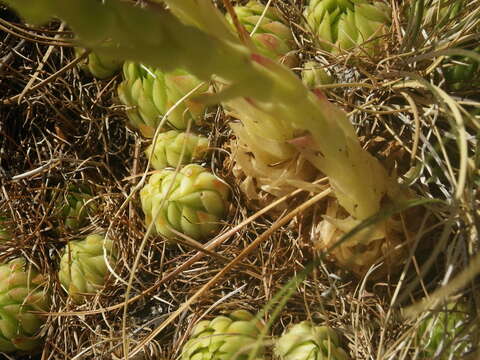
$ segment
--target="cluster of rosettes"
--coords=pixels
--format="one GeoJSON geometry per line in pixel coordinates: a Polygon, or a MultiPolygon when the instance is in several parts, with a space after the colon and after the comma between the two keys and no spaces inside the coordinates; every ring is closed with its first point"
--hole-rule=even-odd
{"type": "MultiPolygon", "coordinates": [[[[0,265],[0,352],[35,351],[42,343],[41,328],[48,317],[31,312],[48,312],[50,307],[50,295],[45,288],[45,279],[35,269],[22,258],[18,258],[0,265]]],[[[77,303],[82,303],[87,295],[93,295],[103,288],[105,280],[109,274],[107,267],[106,260],[112,261],[112,267],[116,258],[112,246],[112,242],[99,235],[91,235],[81,241],[71,241],[63,251],[59,273],[59,279],[72,299],[77,303]]],[[[88,216],[98,211],[97,205],[94,201],[91,189],[84,184],[68,186],[67,191],[52,191],[52,201],[57,224],[71,230],[75,230],[86,224],[88,216]]],[[[0,216],[0,242],[11,240],[11,233],[5,224],[10,223],[6,218],[0,216]]]]}
{"type": "MultiPolygon", "coordinates": [[[[165,128],[175,129],[159,135],[155,143],[146,148],[146,155],[151,156],[153,167],[159,171],[150,178],[140,195],[147,226],[153,222],[155,231],[170,240],[178,239],[180,232],[196,240],[206,240],[217,231],[228,209],[229,187],[201,166],[189,163],[202,157],[208,148],[208,138],[178,131],[201,123],[205,108],[193,98],[207,91],[210,87],[182,69],[168,72],[128,61],[123,67],[124,80],[117,89],[120,101],[128,107],[127,114],[131,126],[150,139],[165,116],[165,128]],[[188,164],[178,172],[164,168],[188,164]],[[191,98],[179,101],[193,91],[191,98]]],[[[50,304],[43,277],[20,258],[0,266],[0,352],[26,351],[33,350],[40,342],[39,333],[45,317],[33,313],[48,311],[50,304]]],[[[323,49],[334,53],[357,48],[374,55],[391,21],[391,9],[383,2],[370,3],[366,0],[311,0],[305,13],[308,24],[319,38],[323,49]]],[[[264,359],[264,347],[259,341],[264,325],[247,311],[240,310],[196,325],[182,352],[181,360],[205,360],[250,359],[250,351],[255,350],[255,360],[264,359]]],[[[93,234],[82,240],[70,241],[62,252],[59,275],[60,282],[74,302],[80,304],[103,288],[109,273],[108,266],[114,266],[118,258],[112,242],[103,235],[93,234]]],[[[265,9],[264,5],[251,0],[247,5],[233,8],[240,22],[249,34],[259,53],[292,67],[296,62],[293,52],[293,36],[282,15],[274,8],[265,9]]],[[[341,346],[338,334],[327,326],[316,326],[310,322],[305,321],[293,326],[275,342],[275,353],[282,360],[348,360],[349,356],[341,346]]],[[[426,357],[435,357],[444,342],[455,336],[466,318],[461,314],[429,318],[421,327],[418,335],[426,357]]],[[[65,195],[56,199],[59,217],[64,218],[66,228],[75,229],[84,224],[90,210],[95,211],[90,191],[71,187],[65,195]]],[[[454,57],[452,66],[445,68],[445,79],[455,90],[478,73],[478,62],[465,58],[454,57]]],[[[121,68],[121,61],[90,53],[80,68],[98,78],[108,78],[121,68]]],[[[303,81],[310,87],[328,83],[332,80],[326,72],[309,62],[302,73],[303,81]]],[[[4,219],[0,218],[0,241],[9,240],[11,235],[2,225],[4,219]]],[[[337,257],[350,260],[355,258],[353,250],[347,249],[337,257]]],[[[348,266],[363,267],[366,256],[363,252],[362,262],[348,266]]],[[[320,229],[325,233],[333,233],[332,227],[320,229]]],[[[464,352],[465,346],[460,344],[458,357],[464,352]]],[[[85,50],[77,49],[77,57],[85,50]]],[[[250,140],[259,134],[250,134],[250,140]]],[[[264,141],[258,147],[266,146],[264,141]]]]}
{"type": "MultiPolygon", "coordinates": [[[[50,308],[50,295],[46,287],[46,279],[22,258],[18,258],[0,265],[0,352],[9,353],[19,351],[27,352],[36,350],[42,343],[41,329],[47,317],[34,312],[48,312],[50,308]]],[[[70,242],[64,249],[60,264],[59,279],[72,299],[79,304],[102,289],[109,274],[106,261],[110,262],[113,266],[116,259],[116,253],[113,248],[112,242],[101,235],[90,235],[83,240],[70,242]]]]}
{"type": "MultiPolygon", "coordinates": [[[[185,344],[182,351],[182,360],[245,360],[249,359],[260,360],[265,359],[265,350],[264,343],[261,337],[264,325],[249,312],[244,310],[237,310],[228,315],[219,316],[210,321],[200,321],[194,328],[190,338],[185,344]]],[[[275,345],[275,353],[280,360],[349,360],[350,358],[345,351],[341,348],[338,334],[333,330],[325,326],[316,326],[310,322],[305,321],[292,326],[284,335],[274,341],[275,345]]]]}
{"type": "MultiPolygon", "coordinates": [[[[187,134],[180,131],[187,129],[189,124],[196,125],[201,124],[205,107],[195,101],[195,96],[209,91],[209,86],[200,82],[197,78],[180,69],[167,73],[162,70],[131,62],[125,62],[123,69],[124,81],[118,86],[118,94],[122,103],[128,106],[126,110],[130,125],[141,132],[144,137],[151,138],[165,116],[165,125],[160,131],[170,128],[174,130],[159,134],[155,143],[146,148],[146,155],[152,158],[151,165],[161,172],[152,176],[141,193],[142,206],[145,214],[147,225],[154,221],[156,232],[170,239],[175,239],[177,231],[197,240],[205,240],[214,234],[226,213],[228,194],[228,187],[206,170],[197,165],[188,165],[176,175],[164,168],[188,164],[192,161],[201,159],[208,148],[208,141],[205,137],[198,135],[191,131],[187,134]],[[198,179],[192,182],[191,177],[198,175],[198,179]],[[179,102],[183,98],[190,93],[189,97],[179,102]],[[205,188],[197,188],[200,183],[205,188]],[[173,184],[172,189],[167,189],[173,184]]],[[[244,6],[236,6],[234,10],[241,24],[250,35],[253,43],[262,55],[292,66],[296,61],[296,57],[292,54],[293,44],[293,36],[280,12],[272,7],[268,8],[256,1],[251,1],[244,6]]],[[[227,20],[233,25],[231,18],[227,14],[227,20]]]]}
{"type": "MultiPolygon", "coordinates": [[[[263,327],[262,323],[257,320],[252,314],[244,310],[237,310],[226,316],[219,316],[210,321],[200,321],[195,327],[192,332],[190,340],[184,345],[182,353],[182,360],[226,360],[228,359],[245,360],[249,359],[250,354],[256,346],[263,327]]],[[[256,357],[251,360],[259,360],[263,359],[264,348],[260,344],[256,351],[256,357]]]]}

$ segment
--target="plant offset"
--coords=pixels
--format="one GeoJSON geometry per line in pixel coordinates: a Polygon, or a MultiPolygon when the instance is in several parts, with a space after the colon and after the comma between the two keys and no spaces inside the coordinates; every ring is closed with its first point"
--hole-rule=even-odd
{"type": "Polygon", "coordinates": [[[477,276],[480,271],[476,221],[479,209],[477,156],[480,103],[480,15],[476,1],[408,1],[401,4],[366,0],[255,1],[209,0],[118,1],[0,0],[0,41],[0,85],[6,92],[0,96],[0,278],[0,352],[22,359],[36,358],[240,360],[410,359],[479,357],[477,276]]]}

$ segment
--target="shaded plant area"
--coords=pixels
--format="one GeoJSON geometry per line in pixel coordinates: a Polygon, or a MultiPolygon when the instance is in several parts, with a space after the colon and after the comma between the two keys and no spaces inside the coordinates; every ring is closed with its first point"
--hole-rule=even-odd
{"type": "MultiPolygon", "coordinates": [[[[74,34],[58,19],[43,26],[28,25],[4,5],[0,5],[0,225],[8,231],[5,242],[0,227],[0,263],[21,257],[45,277],[52,304],[41,333],[45,344],[36,353],[5,355],[17,359],[122,359],[127,348],[132,359],[179,359],[197,323],[241,309],[260,316],[259,335],[265,359],[280,359],[274,343],[291,326],[306,320],[334,329],[339,338],[334,343],[353,359],[475,359],[479,352],[479,264],[459,287],[451,281],[478,262],[479,187],[478,144],[480,93],[477,70],[460,81],[453,67],[472,64],[479,43],[480,9],[478,0],[448,2],[429,0],[390,3],[392,25],[375,40],[376,51],[367,53],[359,46],[333,53],[328,51],[304,20],[307,1],[275,0],[268,4],[279,12],[291,31],[294,46],[287,59],[298,59],[292,70],[299,76],[305,63],[313,61],[328,74],[330,83],[317,84],[313,90],[346,112],[362,144],[402,186],[425,201],[423,206],[392,216],[399,231],[407,238],[388,253],[399,250],[407,260],[390,265],[388,256],[377,259],[377,264],[360,276],[335,263],[335,252],[326,253],[320,244],[321,224],[334,201],[328,179],[316,170],[306,181],[316,184],[312,188],[269,193],[262,182],[253,180],[251,186],[262,200],[252,199],[244,186],[245,174],[239,175],[235,155],[238,138],[230,125],[238,122],[228,105],[205,107],[202,124],[194,129],[209,140],[209,151],[196,161],[224,181],[231,193],[226,217],[220,223],[220,232],[206,244],[180,239],[175,244],[158,234],[150,234],[145,247],[141,246],[147,227],[137,187],[144,175],[154,174],[144,153],[151,143],[127,123],[126,107],[118,97],[117,87],[123,80],[121,72],[105,80],[96,79],[76,65],[89,54],[75,54],[74,34]],[[70,241],[81,240],[93,233],[107,234],[117,252],[104,288],[83,303],[75,303],[62,286],[58,274],[62,252],[70,241]],[[59,202],[80,190],[87,192],[84,220],[68,227],[59,210],[59,202]],[[122,318],[125,305],[125,291],[133,271],[126,318],[122,318]],[[418,303],[426,306],[413,317],[407,314],[418,303]],[[274,207],[270,205],[279,198],[284,200],[274,207]],[[297,275],[302,281],[288,282],[297,275]],[[414,231],[405,228],[414,223],[414,231]]],[[[216,1],[222,12],[247,2],[216,1]]],[[[361,255],[369,252],[361,244],[353,249],[361,255]]]]}

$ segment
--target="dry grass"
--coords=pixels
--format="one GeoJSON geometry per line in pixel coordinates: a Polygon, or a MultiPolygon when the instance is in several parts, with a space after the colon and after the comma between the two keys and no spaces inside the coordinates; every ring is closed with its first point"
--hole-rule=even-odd
{"type": "MultiPolygon", "coordinates": [[[[324,207],[323,199],[309,207],[289,208],[274,218],[249,210],[232,173],[229,159],[231,132],[221,109],[213,109],[203,133],[209,134],[214,150],[206,165],[231,185],[234,195],[231,211],[223,230],[209,248],[215,255],[199,252],[186,246],[169,248],[159,236],[150,237],[135,272],[125,326],[131,349],[144,359],[177,359],[193,325],[200,318],[239,308],[259,312],[291,278],[313,260],[321,263],[300,282],[267,335],[278,336],[288,324],[309,318],[334,327],[343,334],[343,342],[353,359],[415,359],[421,349],[413,342],[415,331],[426,312],[414,320],[403,319],[401,309],[427,297],[464,270],[478,251],[478,169],[476,156],[479,121],[467,113],[480,103],[480,88],[467,87],[464,91],[452,91],[446,87],[443,74],[450,61],[434,53],[479,43],[480,1],[469,0],[456,17],[439,27],[433,20],[423,19],[420,28],[410,27],[404,5],[394,2],[394,23],[383,53],[374,58],[358,55],[333,56],[319,50],[301,19],[302,1],[273,1],[271,6],[277,6],[287,13],[297,40],[301,62],[316,59],[335,76],[335,84],[325,89],[327,96],[349,113],[365,145],[421,197],[443,201],[429,206],[430,220],[424,224],[430,230],[426,238],[410,239],[421,244],[401,273],[382,280],[357,279],[319,258],[314,248],[316,228],[324,207]]],[[[45,347],[37,359],[120,359],[123,350],[122,317],[126,285],[145,230],[137,193],[121,208],[146,169],[143,151],[149,142],[125,127],[125,114],[115,94],[121,75],[105,81],[95,80],[78,71],[68,40],[69,35],[57,21],[42,29],[23,26],[15,16],[0,5],[0,211],[9,217],[14,240],[0,247],[0,261],[22,255],[48,276],[54,303],[47,321],[45,347]],[[57,278],[60,251],[68,241],[102,229],[109,229],[109,236],[120,250],[121,258],[104,291],[86,305],[76,306],[69,301],[57,278]],[[70,231],[58,225],[51,193],[75,183],[88,183],[102,209],[79,231],[70,231]]],[[[471,318],[478,322],[480,298],[478,279],[471,276],[466,284],[449,295],[465,299],[472,309],[471,318]]],[[[475,326],[465,330],[477,345],[475,326]]],[[[426,1],[428,9],[435,9],[437,2],[426,1]]],[[[474,347],[470,355],[473,360],[479,354],[474,347]]],[[[302,204],[302,193],[292,195],[302,204]]]]}

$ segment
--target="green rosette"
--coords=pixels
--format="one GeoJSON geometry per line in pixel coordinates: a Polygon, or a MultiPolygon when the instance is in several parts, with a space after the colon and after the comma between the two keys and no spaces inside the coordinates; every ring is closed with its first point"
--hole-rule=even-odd
{"type": "MultiPolygon", "coordinates": [[[[239,310],[233,312],[227,316],[219,316],[210,321],[200,321],[194,328],[190,338],[185,344],[182,351],[181,360],[245,360],[249,359],[250,353],[256,348],[263,326],[252,314],[244,310],[239,310]]],[[[256,357],[251,360],[263,360],[264,347],[261,344],[257,349],[256,357]]]]}
{"type": "Polygon", "coordinates": [[[422,350],[419,358],[424,359],[459,359],[474,345],[468,340],[468,335],[465,331],[469,320],[469,312],[467,306],[461,304],[449,303],[446,308],[434,313],[421,322],[417,332],[417,342],[422,350]]]}
{"type": "MultiPolygon", "coordinates": [[[[249,1],[245,6],[235,6],[234,10],[240,22],[249,34],[256,28],[255,32],[251,36],[252,41],[262,55],[271,59],[276,60],[290,67],[295,66],[297,59],[296,55],[292,53],[295,44],[291,30],[280,12],[275,8],[271,6],[268,9],[260,24],[258,24],[265,9],[264,5],[256,1],[249,1]]],[[[227,21],[234,26],[231,17],[227,14],[227,21]]]]}
{"type": "MultiPolygon", "coordinates": [[[[121,102],[128,107],[127,114],[130,125],[141,132],[144,137],[152,138],[163,117],[172,106],[191,91],[201,84],[200,80],[185,71],[180,69],[168,73],[141,64],[130,62],[125,62],[123,69],[124,80],[118,87],[118,94],[121,102]]],[[[197,125],[201,123],[205,109],[203,105],[192,100],[193,96],[205,93],[208,89],[208,84],[204,84],[188,99],[179,104],[169,113],[166,124],[176,130],[185,130],[190,122],[197,125]]]]}
{"type": "Polygon", "coordinates": [[[380,44],[380,37],[386,33],[391,23],[391,10],[387,4],[380,1],[370,2],[366,0],[311,0],[306,9],[304,15],[310,28],[319,39],[320,47],[324,50],[335,54],[346,50],[350,50],[358,47],[368,54],[373,55],[377,50],[380,44]]]}
{"type": "Polygon", "coordinates": [[[7,263],[0,265],[0,352],[10,353],[17,351],[24,351],[28,352],[33,351],[42,344],[42,340],[39,335],[41,328],[47,317],[32,313],[34,311],[48,312],[50,307],[50,302],[48,294],[44,286],[45,282],[45,278],[31,267],[27,265],[25,259],[19,258],[7,263]]]}
{"type": "Polygon", "coordinates": [[[147,227],[154,220],[156,233],[163,235],[168,239],[173,240],[177,237],[171,228],[196,240],[206,240],[216,232],[220,226],[222,220],[227,212],[229,193],[229,187],[218,178],[199,165],[189,164],[177,173],[173,170],[165,169],[151,176],[149,181],[140,192],[142,208],[145,215],[145,220],[147,227]]]}
{"type": "MultiPolygon", "coordinates": [[[[445,69],[444,74],[447,85],[450,89],[459,91],[462,90],[478,90],[480,87],[480,62],[471,57],[459,56],[454,56],[450,58],[450,64],[445,69]]],[[[480,46],[472,50],[480,55],[480,46]]]]}
{"type": "Polygon", "coordinates": [[[61,283],[75,303],[80,304],[84,302],[87,296],[93,296],[102,289],[109,274],[106,259],[112,267],[116,260],[116,253],[113,248],[113,242],[102,235],[98,234],[92,234],[82,240],[70,241],[62,253],[60,265],[59,278],[61,283]]]}
{"type": "Polygon", "coordinates": [[[306,320],[293,326],[283,335],[276,341],[275,351],[281,360],[346,360],[350,359],[346,352],[340,346],[339,337],[335,331],[325,326],[316,326],[306,320]]]}
{"type": "Polygon", "coordinates": [[[71,230],[78,229],[86,224],[89,216],[97,212],[97,204],[91,199],[93,198],[91,190],[87,186],[79,185],[81,186],[71,185],[66,192],[58,192],[55,199],[56,215],[63,220],[65,227],[71,230]]]}
{"type": "MultiPolygon", "coordinates": [[[[117,73],[121,69],[124,61],[91,52],[84,61],[80,62],[78,65],[81,70],[88,74],[90,74],[96,78],[101,79],[106,79],[111,77],[117,73]]],[[[79,48],[75,48],[75,55],[78,57],[82,55],[85,51],[85,49],[79,48]]]]}
{"type": "Polygon", "coordinates": [[[161,170],[167,167],[176,167],[179,165],[187,164],[193,161],[201,159],[205,154],[208,149],[208,139],[205,137],[190,133],[181,132],[174,130],[159,134],[155,145],[151,145],[146,149],[145,153],[148,158],[152,155],[151,164],[154,169],[161,170]]]}

